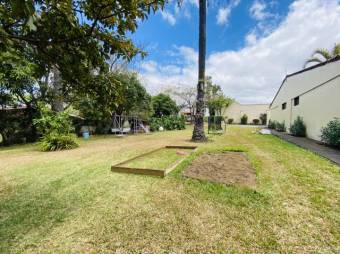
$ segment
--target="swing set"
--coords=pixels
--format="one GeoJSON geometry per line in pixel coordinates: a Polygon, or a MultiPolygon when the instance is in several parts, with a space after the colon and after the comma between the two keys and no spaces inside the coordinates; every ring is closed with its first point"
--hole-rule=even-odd
{"type": "Polygon", "coordinates": [[[112,118],[112,124],[111,133],[118,135],[134,134],[143,132],[145,133],[149,133],[150,131],[148,127],[144,126],[143,121],[136,116],[124,115],[118,115],[114,114],[112,118]]]}

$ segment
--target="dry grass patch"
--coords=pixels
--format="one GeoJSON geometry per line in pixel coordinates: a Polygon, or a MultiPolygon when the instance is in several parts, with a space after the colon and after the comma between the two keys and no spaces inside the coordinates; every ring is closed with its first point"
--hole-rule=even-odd
{"type": "Polygon", "coordinates": [[[256,177],[255,172],[245,154],[241,152],[224,152],[222,153],[206,153],[200,156],[196,159],[193,162],[183,173],[184,176],[196,179],[202,180],[206,180],[214,182],[219,183],[230,185],[244,186],[249,187],[255,187],[256,183],[256,177]]]}

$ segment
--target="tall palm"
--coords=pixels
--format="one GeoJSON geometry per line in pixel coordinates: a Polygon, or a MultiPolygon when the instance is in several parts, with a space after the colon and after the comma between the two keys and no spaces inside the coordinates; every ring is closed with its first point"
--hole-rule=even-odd
{"type": "Polygon", "coordinates": [[[204,114],[205,110],[204,99],[205,72],[205,67],[206,45],[206,0],[199,0],[199,53],[198,76],[197,93],[196,108],[195,123],[192,138],[193,141],[205,141],[206,137],[204,131],[204,114]]]}
{"type": "Polygon", "coordinates": [[[321,48],[314,51],[310,59],[308,59],[305,63],[304,67],[305,67],[310,63],[321,63],[331,59],[337,56],[340,56],[340,42],[339,44],[338,42],[330,52],[328,49],[321,48]]]}

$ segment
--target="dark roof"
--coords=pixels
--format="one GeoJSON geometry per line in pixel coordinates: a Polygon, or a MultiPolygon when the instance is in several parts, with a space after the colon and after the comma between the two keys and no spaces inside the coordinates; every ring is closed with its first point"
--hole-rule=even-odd
{"type": "Polygon", "coordinates": [[[271,108],[272,104],[276,98],[287,78],[291,77],[295,75],[297,75],[310,70],[323,66],[330,63],[335,62],[339,60],[340,60],[340,56],[339,55],[326,61],[312,66],[301,70],[290,74],[286,75],[282,82],[280,86],[271,103],[270,102],[270,106],[271,108]]]}

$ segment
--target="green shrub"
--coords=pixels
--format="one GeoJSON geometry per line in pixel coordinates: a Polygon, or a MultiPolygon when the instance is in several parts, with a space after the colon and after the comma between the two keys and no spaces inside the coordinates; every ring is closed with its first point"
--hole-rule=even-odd
{"type": "Polygon", "coordinates": [[[55,133],[51,133],[44,135],[40,143],[42,152],[43,151],[50,151],[65,150],[72,149],[78,147],[78,145],[75,140],[75,136],[71,134],[58,134],[54,132],[55,133]]]}
{"type": "Polygon", "coordinates": [[[285,122],[283,121],[282,123],[276,122],[275,127],[276,130],[280,132],[285,132],[286,131],[285,122]]]}
{"type": "Polygon", "coordinates": [[[185,119],[182,115],[181,117],[175,116],[165,116],[163,117],[159,117],[161,118],[154,117],[150,119],[150,130],[153,131],[158,131],[160,127],[162,127],[166,130],[180,130],[185,129],[185,119]]]}
{"type": "Polygon", "coordinates": [[[248,121],[248,117],[245,113],[241,118],[241,123],[242,125],[246,125],[248,121]]]}
{"type": "Polygon", "coordinates": [[[266,125],[267,121],[267,114],[265,113],[260,114],[260,117],[259,117],[261,121],[261,123],[262,125],[266,125]]]}
{"type": "Polygon", "coordinates": [[[208,121],[208,129],[211,130],[223,130],[222,123],[223,121],[224,123],[224,117],[222,116],[209,116],[208,121]]]}
{"type": "Polygon", "coordinates": [[[77,147],[78,145],[75,140],[75,138],[73,134],[74,128],[68,114],[64,112],[55,113],[48,109],[43,109],[40,118],[34,119],[33,123],[42,135],[41,143],[40,143],[42,151],[53,151],[67,149],[71,149],[77,147]]]}
{"type": "Polygon", "coordinates": [[[327,125],[327,126],[321,129],[321,140],[327,144],[335,147],[340,148],[340,120],[339,118],[335,118],[335,119],[330,121],[327,125]]]}
{"type": "Polygon", "coordinates": [[[234,120],[233,118],[230,118],[226,121],[228,121],[228,124],[232,124],[234,120]]]}
{"type": "Polygon", "coordinates": [[[276,129],[276,126],[277,122],[275,121],[269,120],[268,124],[268,128],[271,129],[276,129]]]}
{"type": "Polygon", "coordinates": [[[294,122],[290,129],[291,134],[295,136],[301,137],[305,137],[306,135],[306,126],[303,121],[303,118],[299,116],[294,120],[294,122]]]}
{"type": "Polygon", "coordinates": [[[254,125],[258,125],[260,122],[260,120],[258,119],[253,119],[253,123],[254,125]]]}

